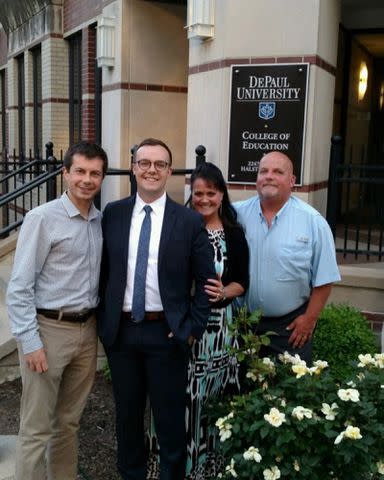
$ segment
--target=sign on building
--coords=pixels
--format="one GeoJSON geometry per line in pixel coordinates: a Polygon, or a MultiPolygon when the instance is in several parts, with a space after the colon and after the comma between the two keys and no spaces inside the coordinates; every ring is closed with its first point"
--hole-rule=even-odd
{"type": "Polygon", "coordinates": [[[308,71],[308,63],[292,64],[236,65],[232,66],[232,79],[229,146],[228,182],[254,184],[259,162],[263,155],[272,151],[279,151],[289,156],[294,164],[297,185],[302,183],[302,171],[304,148],[304,140],[308,71]]]}

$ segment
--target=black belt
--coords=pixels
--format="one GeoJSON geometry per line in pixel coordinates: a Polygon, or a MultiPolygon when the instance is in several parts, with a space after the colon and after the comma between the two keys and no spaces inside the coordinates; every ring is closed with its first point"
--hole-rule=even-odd
{"type": "MultiPolygon", "coordinates": [[[[158,311],[156,312],[145,312],[144,319],[142,320],[147,321],[156,321],[165,320],[165,316],[164,311],[158,311]]],[[[134,319],[131,312],[127,312],[123,311],[121,313],[121,317],[123,320],[134,321],[134,319]]]]}
{"type": "Polygon", "coordinates": [[[85,310],[78,312],[63,312],[59,310],[55,310],[43,309],[37,308],[36,310],[38,314],[40,314],[48,318],[65,321],[77,323],[83,323],[87,321],[89,317],[93,315],[96,309],[91,309],[85,310]]]}

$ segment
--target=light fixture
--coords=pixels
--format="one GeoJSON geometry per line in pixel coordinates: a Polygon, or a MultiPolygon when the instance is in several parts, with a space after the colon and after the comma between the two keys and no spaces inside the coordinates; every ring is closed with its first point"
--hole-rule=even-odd
{"type": "Polygon", "coordinates": [[[381,110],[383,109],[384,97],[384,81],[381,82],[381,83],[379,99],[379,109],[381,110]]]}
{"type": "Polygon", "coordinates": [[[367,66],[365,62],[362,62],[360,66],[359,76],[358,91],[358,100],[361,101],[364,97],[367,89],[368,77],[368,70],[367,66]]]}
{"type": "Polygon", "coordinates": [[[114,67],[115,63],[115,17],[107,17],[101,16],[98,21],[97,30],[97,62],[99,67],[114,67]]]}
{"type": "Polygon", "coordinates": [[[187,30],[189,39],[194,38],[205,39],[214,37],[214,0],[188,0],[187,30]]]}

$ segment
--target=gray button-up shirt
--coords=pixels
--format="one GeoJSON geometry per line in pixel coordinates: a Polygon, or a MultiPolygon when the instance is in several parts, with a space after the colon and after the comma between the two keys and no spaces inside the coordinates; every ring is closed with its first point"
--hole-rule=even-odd
{"type": "Polygon", "coordinates": [[[43,347],[39,334],[35,308],[53,309],[73,312],[96,307],[98,302],[98,286],[102,246],[101,213],[92,205],[86,220],[65,193],[60,198],[33,209],[26,216],[19,234],[12,274],[7,293],[7,304],[12,333],[20,344],[25,355],[43,347]]]}

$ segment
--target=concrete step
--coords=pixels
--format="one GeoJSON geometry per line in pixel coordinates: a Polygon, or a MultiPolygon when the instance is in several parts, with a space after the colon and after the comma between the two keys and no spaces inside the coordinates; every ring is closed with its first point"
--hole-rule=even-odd
{"type": "Polygon", "coordinates": [[[11,435],[13,436],[0,435],[0,480],[15,480],[15,460],[16,446],[17,436],[11,435]]]}

